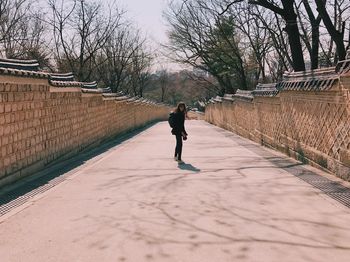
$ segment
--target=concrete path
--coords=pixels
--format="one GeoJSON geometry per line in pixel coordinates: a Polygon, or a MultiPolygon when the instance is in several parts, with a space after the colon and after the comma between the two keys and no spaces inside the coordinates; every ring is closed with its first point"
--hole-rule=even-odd
{"type": "MultiPolygon", "coordinates": [[[[46,192],[38,195],[30,201],[0,218],[0,261],[41,262],[57,261],[68,262],[84,261],[181,262],[232,262],[236,261],[295,262],[350,261],[350,210],[292,174],[299,165],[280,155],[223,130],[201,121],[191,121],[186,123],[190,139],[185,142],[183,157],[186,164],[180,167],[173,159],[173,147],[175,142],[166,123],[159,123],[86,164],[61,184],[46,192]]],[[[306,170],[314,170],[309,167],[302,167],[306,170]]]]}

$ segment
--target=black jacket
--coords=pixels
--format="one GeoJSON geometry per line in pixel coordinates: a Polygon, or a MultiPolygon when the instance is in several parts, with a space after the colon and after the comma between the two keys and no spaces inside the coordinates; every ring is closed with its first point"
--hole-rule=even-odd
{"type": "Polygon", "coordinates": [[[179,112],[175,112],[174,115],[174,127],[172,129],[171,133],[174,135],[181,135],[183,131],[187,136],[187,131],[186,133],[184,125],[185,120],[185,116],[184,113],[179,112]]]}

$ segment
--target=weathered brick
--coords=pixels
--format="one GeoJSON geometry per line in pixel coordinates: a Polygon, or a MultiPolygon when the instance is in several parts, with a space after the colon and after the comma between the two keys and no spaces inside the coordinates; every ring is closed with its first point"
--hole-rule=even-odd
{"type": "Polygon", "coordinates": [[[44,163],[48,163],[67,153],[79,151],[96,142],[118,134],[137,125],[142,125],[151,120],[166,117],[168,109],[164,107],[159,107],[154,105],[144,106],[134,103],[129,103],[111,100],[104,100],[101,95],[84,96],[81,92],[50,92],[49,85],[11,84],[0,84],[1,100],[5,103],[0,103],[0,149],[2,165],[0,168],[0,172],[15,172],[20,168],[24,175],[27,166],[40,160],[44,163]],[[6,157],[6,166],[3,162],[6,157]]]}
{"type": "Polygon", "coordinates": [[[7,112],[11,112],[12,108],[12,105],[10,103],[6,103],[5,106],[5,110],[6,114],[7,112]]]}
{"type": "Polygon", "coordinates": [[[290,154],[298,156],[300,160],[330,169],[330,170],[340,177],[345,177],[346,172],[350,173],[350,169],[348,151],[344,147],[350,143],[350,99],[344,94],[348,91],[339,89],[335,92],[323,91],[316,92],[294,91],[281,91],[277,97],[255,97],[251,102],[240,98],[236,98],[232,101],[224,101],[220,103],[209,104],[206,108],[205,116],[205,120],[211,123],[234,132],[240,135],[290,154]],[[331,167],[327,163],[335,163],[331,167]],[[349,168],[342,168],[346,166],[349,168]]]}

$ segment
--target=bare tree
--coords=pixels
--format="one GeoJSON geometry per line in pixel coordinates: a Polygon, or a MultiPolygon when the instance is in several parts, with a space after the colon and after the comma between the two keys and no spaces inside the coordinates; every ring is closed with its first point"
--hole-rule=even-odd
{"type": "MultiPolygon", "coordinates": [[[[336,46],[336,56],[334,60],[345,59],[346,50],[344,37],[346,29],[346,23],[349,19],[350,2],[346,0],[335,0],[331,1],[321,0],[315,0],[314,3],[306,0],[280,0],[279,3],[273,0],[247,0],[249,4],[261,6],[273,12],[283,18],[286,25],[284,29],[288,33],[289,46],[292,57],[294,70],[299,71],[305,68],[303,49],[300,39],[302,39],[309,53],[311,61],[311,68],[314,69],[318,67],[319,49],[323,52],[322,56],[329,61],[333,51],[333,42],[336,46]],[[327,31],[331,38],[331,41],[323,40],[329,43],[328,53],[321,42],[320,24],[321,20],[325,26],[327,31]],[[309,24],[311,28],[311,41],[309,30],[309,24]],[[313,11],[317,7],[318,14],[313,11]],[[302,32],[298,31],[298,23],[300,28],[302,32]]],[[[220,14],[225,14],[235,5],[246,0],[225,1],[220,14]]],[[[350,40],[350,32],[349,37],[350,40]]]]}
{"type": "Polygon", "coordinates": [[[26,12],[28,12],[30,8],[30,4],[25,0],[17,0],[13,1],[5,0],[0,0],[0,41],[2,50],[2,54],[10,58],[16,58],[18,55],[18,49],[19,44],[22,40],[22,32],[23,20],[26,19],[26,12]]]}
{"type": "Polygon", "coordinates": [[[124,26],[119,27],[108,39],[96,57],[95,62],[98,78],[107,86],[111,87],[112,91],[115,92],[119,90],[127,91],[127,86],[129,85],[131,68],[135,58],[145,47],[145,38],[141,37],[139,30],[133,30],[129,23],[124,26]]]}
{"type": "Polygon", "coordinates": [[[333,43],[334,40],[336,47],[337,58],[340,60],[344,60],[346,56],[346,50],[344,42],[344,38],[346,22],[343,19],[342,15],[346,10],[350,8],[349,4],[343,11],[341,7],[344,1],[335,1],[334,6],[334,21],[333,23],[331,17],[326,7],[326,2],[323,0],[314,0],[317,7],[317,10],[327,30],[331,37],[333,43]]]}
{"type": "Polygon", "coordinates": [[[131,76],[131,83],[132,91],[135,96],[143,96],[143,91],[147,84],[149,80],[150,76],[150,69],[151,63],[153,58],[151,54],[144,49],[139,48],[132,58],[132,62],[130,65],[128,74],[131,76]]]}
{"type": "Polygon", "coordinates": [[[169,34],[170,44],[168,48],[173,56],[172,57],[175,61],[189,65],[201,70],[208,72],[216,78],[222,89],[221,93],[233,93],[237,88],[248,89],[245,67],[245,62],[243,52],[244,49],[240,47],[240,38],[239,33],[235,30],[234,21],[231,16],[219,16],[216,7],[215,3],[208,5],[208,2],[203,0],[192,0],[190,1],[183,1],[181,5],[172,4],[166,14],[166,17],[171,29],[169,34]]]}
{"type": "MultiPolygon", "coordinates": [[[[249,56],[250,56],[250,60],[253,65],[247,65],[253,68],[253,70],[250,69],[248,73],[253,73],[254,77],[254,85],[261,77],[261,81],[266,82],[266,59],[268,54],[273,46],[271,31],[270,33],[268,29],[274,27],[273,23],[269,22],[267,16],[270,14],[266,14],[265,10],[259,10],[259,8],[255,6],[251,6],[244,2],[243,2],[232,6],[232,7],[227,10],[227,14],[231,15],[234,19],[235,27],[241,31],[245,39],[241,41],[245,43],[245,49],[251,50],[249,56]],[[262,20],[264,20],[265,24],[268,23],[268,26],[262,24],[262,20]],[[241,14],[237,16],[234,14],[241,14]]],[[[222,1],[218,1],[218,5],[219,3],[222,1]]]]}
{"type": "Polygon", "coordinates": [[[141,35],[140,31],[134,28],[131,22],[127,21],[123,13],[114,5],[109,5],[103,0],[47,0],[45,9],[42,2],[36,6],[36,0],[0,0],[0,55],[10,58],[29,59],[38,59],[41,67],[47,70],[72,71],[79,81],[85,81],[98,80],[100,86],[110,87],[114,92],[121,90],[142,96],[145,88],[149,82],[151,62],[153,57],[147,47],[146,38],[141,35]]]}
{"type": "Polygon", "coordinates": [[[146,88],[150,82],[151,78],[151,74],[149,70],[145,71],[140,73],[138,78],[139,84],[139,89],[138,94],[141,98],[142,97],[144,96],[144,92],[146,88]]]}
{"type": "Polygon", "coordinates": [[[79,80],[84,81],[90,80],[94,70],[94,59],[98,52],[106,43],[110,37],[121,23],[122,13],[112,6],[108,8],[102,4],[102,1],[74,0],[67,1],[63,0],[48,0],[48,4],[50,8],[52,15],[48,22],[52,27],[56,50],[56,58],[58,65],[61,70],[69,70],[73,72],[79,80]]]}
{"type": "Polygon", "coordinates": [[[168,71],[166,69],[162,69],[162,70],[158,72],[158,79],[161,89],[161,102],[163,102],[165,101],[165,97],[167,93],[169,85],[169,80],[170,80],[168,71]]]}
{"type": "Polygon", "coordinates": [[[49,58],[50,54],[48,44],[45,38],[46,31],[42,19],[44,15],[33,7],[33,1],[27,0],[17,0],[13,1],[5,0],[0,0],[0,46],[2,55],[9,58],[28,59],[37,59],[42,67],[49,68],[50,64],[49,58]]]}
{"type": "Polygon", "coordinates": [[[320,29],[321,17],[319,14],[315,14],[313,10],[315,9],[313,5],[312,6],[308,0],[301,0],[300,2],[295,4],[297,12],[299,24],[302,33],[301,37],[308,51],[310,57],[311,63],[311,69],[317,69],[319,66],[319,59],[320,37],[320,29]],[[305,10],[301,7],[303,6],[305,10]],[[311,32],[311,37],[310,34],[310,30],[311,32]],[[311,27],[311,29],[308,28],[311,27]]]}
{"type": "MultiPolygon", "coordinates": [[[[297,16],[295,9],[295,0],[281,0],[281,6],[276,3],[275,1],[271,0],[248,0],[249,4],[257,5],[266,8],[270,10],[284,19],[285,23],[285,30],[288,36],[289,45],[293,62],[293,67],[295,71],[301,71],[305,70],[305,63],[304,59],[303,50],[300,38],[300,32],[298,27],[297,16]]],[[[245,0],[235,1],[230,2],[227,6],[233,5],[236,2],[240,2],[245,0]]]]}

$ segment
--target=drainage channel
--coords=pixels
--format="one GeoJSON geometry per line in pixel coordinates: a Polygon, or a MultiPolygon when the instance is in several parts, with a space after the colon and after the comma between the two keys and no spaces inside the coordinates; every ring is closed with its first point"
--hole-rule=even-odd
{"type": "Polygon", "coordinates": [[[350,189],[344,186],[337,182],[329,180],[330,179],[326,178],[307,170],[303,170],[303,172],[294,175],[300,179],[318,189],[324,193],[326,195],[332,198],[347,207],[350,208],[350,189]]]}
{"type": "Polygon", "coordinates": [[[326,195],[347,207],[350,208],[350,188],[344,186],[338,182],[333,181],[310,170],[305,168],[303,164],[290,159],[286,157],[281,157],[266,148],[238,135],[224,129],[217,127],[216,128],[217,131],[226,137],[234,141],[248,150],[263,157],[276,166],[284,170],[319,190],[326,195]]]}
{"type": "Polygon", "coordinates": [[[32,199],[36,196],[45,192],[61,183],[66,180],[69,176],[74,173],[61,174],[65,171],[70,171],[66,169],[60,171],[60,174],[56,173],[52,173],[36,179],[25,183],[8,192],[4,193],[0,196],[0,217],[11,211],[11,210],[20,206],[24,204],[32,199]]]}

